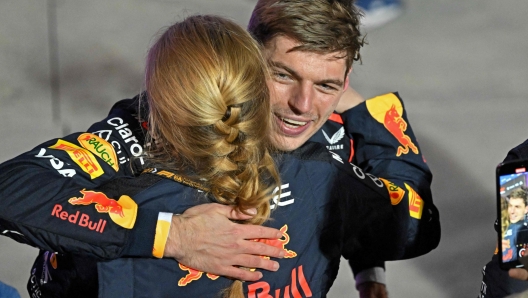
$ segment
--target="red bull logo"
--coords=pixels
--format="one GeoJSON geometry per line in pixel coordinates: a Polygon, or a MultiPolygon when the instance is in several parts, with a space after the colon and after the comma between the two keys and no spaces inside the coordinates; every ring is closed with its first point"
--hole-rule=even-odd
{"type": "MultiPolygon", "coordinates": [[[[280,230],[284,236],[278,239],[255,239],[254,241],[260,242],[276,247],[283,249],[285,252],[284,258],[292,258],[297,256],[296,252],[292,251],[285,248],[286,244],[288,244],[290,240],[290,236],[287,234],[288,226],[284,225],[280,230]]],[[[192,282],[201,278],[204,272],[197,270],[181,264],[179,264],[180,269],[188,272],[185,277],[181,278],[178,282],[178,286],[185,286],[192,282]]],[[[212,280],[216,280],[219,276],[210,273],[206,273],[207,277],[212,280]]],[[[262,256],[260,257],[269,259],[269,256],[262,256]]],[[[249,270],[255,270],[254,268],[249,270]]]]}
{"type": "Polygon", "coordinates": [[[123,208],[117,201],[113,199],[109,199],[106,195],[100,192],[91,191],[87,191],[84,189],[80,191],[83,196],[81,197],[73,197],[68,200],[69,203],[73,205],[86,205],[95,204],[95,208],[98,212],[103,213],[113,213],[120,216],[120,217],[124,217],[123,208]]]}
{"type": "Polygon", "coordinates": [[[286,298],[293,297],[297,298],[308,297],[312,297],[313,295],[310,287],[305,277],[303,270],[303,265],[299,266],[299,267],[292,269],[291,276],[291,283],[282,289],[278,289],[272,290],[270,284],[265,281],[261,281],[248,285],[248,298],[278,298],[282,297],[286,298]],[[300,289],[304,294],[302,296],[300,289]],[[270,292],[275,295],[270,295],[270,292]]]}
{"type": "Polygon", "coordinates": [[[407,154],[410,148],[415,154],[418,154],[418,149],[412,141],[409,136],[404,133],[407,128],[407,123],[400,115],[396,110],[395,106],[393,104],[390,109],[386,112],[384,120],[384,125],[389,132],[398,140],[401,145],[398,148],[396,156],[400,156],[402,154],[407,154]]]}
{"type": "MultiPolygon", "coordinates": [[[[188,272],[185,277],[181,278],[178,282],[178,286],[185,286],[192,282],[201,278],[203,274],[203,272],[186,266],[181,264],[179,264],[180,269],[181,269],[188,272]]],[[[207,277],[212,280],[216,280],[219,276],[214,274],[206,273],[207,277]]]]}
{"type": "MultiPolygon", "coordinates": [[[[285,248],[286,244],[288,244],[290,240],[290,237],[287,232],[289,226],[285,225],[279,230],[281,231],[283,235],[281,238],[275,239],[256,239],[255,241],[263,243],[272,246],[285,250],[285,254],[284,258],[293,258],[297,256],[296,252],[289,250],[285,248]]],[[[269,257],[265,256],[261,257],[269,259],[269,257]]]]}
{"type": "Polygon", "coordinates": [[[89,215],[78,211],[74,213],[69,213],[63,210],[63,208],[60,204],[56,204],[52,210],[51,215],[55,217],[64,221],[67,221],[73,224],[76,224],[83,228],[87,228],[96,232],[103,233],[107,222],[106,220],[100,219],[97,221],[92,221],[89,215]]]}
{"type": "Polygon", "coordinates": [[[407,154],[411,151],[416,154],[419,154],[419,150],[408,135],[405,134],[408,124],[402,117],[403,113],[403,107],[399,99],[393,93],[388,94],[373,98],[366,101],[367,108],[372,117],[384,125],[385,128],[396,138],[400,145],[397,150],[396,156],[400,156],[403,154],[407,154]]]}
{"type": "Polygon", "coordinates": [[[94,204],[96,210],[100,213],[108,213],[111,219],[117,224],[125,228],[130,229],[132,228],[135,222],[137,214],[137,204],[129,197],[125,195],[121,196],[118,201],[108,198],[103,192],[90,191],[84,189],[80,191],[83,197],[73,197],[68,200],[69,203],[73,205],[89,205],[94,204]]]}

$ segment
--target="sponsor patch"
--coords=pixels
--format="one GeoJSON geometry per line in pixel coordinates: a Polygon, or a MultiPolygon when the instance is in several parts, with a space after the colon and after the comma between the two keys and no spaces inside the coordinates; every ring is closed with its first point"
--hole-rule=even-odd
{"type": "Polygon", "coordinates": [[[66,151],[72,160],[85,172],[90,175],[90,179],[94,179],[104,174],[104,172],[101,167],[94,155],[88,150],[87,150],[69,142],[59,139],[55,145],[49,147],[50,149],[54,149],[66,151]]]}
{"type": "MultiPolygon", "coordinates": [[[[254,239],[253,241],[264,243],[284,250],[285,254],[284,258],[293,258],[297,256],[297,253],[291,250],[286,249],[286,244],[288,244],[290,240],[290,237],[287,232],[289,226],[285,225],[280,229],[283,235],[280,239],[254,239]]],[[[178,281],[178,285],[182,287],[187,285],[193,281],[195,281],[201,278],[204,272],[191,268],[182,264],[179,264],[180,269],[188,272],[185,276],[178,281]]],[[[299,273],[301,281],[300,279],[299,282],[307,294],[309,291],[311,296],[311,291],[308,286],[304,277],[304,273],[302,271],[302,266],[301,264],[299,273]]],[[[215,280],[219,277],[213,274],[207,273],[206,275],[210,280],[215,280]]],[[[293,268],[292,274],[292,278],[296,280],[296,276],[297,272],[293,268]]],[[[261,258],[267,259],[271,258],[268,256],[261,256],[261,258]]],[[[251,269],[249,270],[253,271],[256,269],[251,269]]]]}
{"type": "Polygon", "coordinates": [[[423,207],[423,201],[417,192],[408,185],[404,183],[409,193],[408,195],[409,201],[409,206],[410,216],[417,219],[421,219],[422,215],[423,207]]]}
{"type": "MultiPolygon", "coordinates": [[[[201,278],[203,274],[203,272],[186,266],[185,265],[179,264],[180,269],[188,272],[185,277],[182,277],[178,282],[178,286],[186,286],[193,281],[197,280],[201,278]]],[[[219,276],[213,274],[207,273],[206,275],[209,279],[214,280],[216,280],[219,276]]]]}
{"type": "Polygon", "coordinates": [[[119,168],[117,160],[117,156],[115,151],[112,145],[105,140],[93,134],[87,133],[83,133],[77,139],[81,145],[83,147],[87,149],[97,156],[99,157],[112,167],[117,172],[119,168]]]}
{"type": "Polygon", "coordinates": [[[405,190],[404,190],[400,187],[392,182],[383,178],[379,178],[385,185],[389,193],[390,198],[392,206],[393,205],[398,205],[401,201],[403,198],[405,194],[405,190]]]}
{"type": "Polygon", "coordinates": [[[407,134],[405,134],[408,125],[403,117],[403,108],[402,104],[396,95],[392,93],[391,93],[373,98],[366,101],[366,105],[367,109],[373,118],[384,126],[396,139],[400,145],[397,149],[396,156],[400,156],[403,154],[407,154],[411,151],[416,154],[420,154],[418,148],[407,134]]]}
{"type": "Polygon", "coordinates": [[[303,265],[301,265],[296,268],[293,268],[291,272],[291,278],[288,282],[292,281],[286,286],[284,288],[274,289],[271,288],[270,284],[265,281],[259,281],[248,285],[248,298],[259,298],[282,297],[312,297],[313,295],[311,289],[303,271],[303,265]],[[281,297],[281,292],[284,293],[281,297]],[[302,291],[304,295],[301,294],[301,290],[302,291]],[[276,294],[273,296],[271,295],[276,294]]]}
{"type": "Polygon", "coordinates": [[[137,215],[138,206],[129,196],[123,195],[116,201],[116,200],[108,198],[103,192],[90,191],[84,189],[80,191],[83,197],[73,197],[68,200],[69,203],[73,205],[86,205],[95,204],[95,209],[101,213],[108,213],[113,222],[126,229],[130,229],[134,226],[137,215]]]}

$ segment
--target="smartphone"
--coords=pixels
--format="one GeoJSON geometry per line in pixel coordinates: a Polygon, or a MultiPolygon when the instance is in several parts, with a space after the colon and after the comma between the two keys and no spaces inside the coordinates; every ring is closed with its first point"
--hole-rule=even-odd
{"type": "Polygon", "coordinates": [[[498,236],[498,251],[500,262],[500,267],[505,270],[512,268],[520,268],[524,266],[520,260],[525,254],[528,258],[528,189],[526,185],[528,181],[528,160],[519,160],[498,164],[496,171],[497,206],[499,231],[498,236]]]}

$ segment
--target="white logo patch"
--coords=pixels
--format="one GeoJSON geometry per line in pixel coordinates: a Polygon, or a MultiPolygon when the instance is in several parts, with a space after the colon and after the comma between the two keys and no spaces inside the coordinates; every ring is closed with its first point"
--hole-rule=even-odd
{"type": "MultiPolygon", "coordinates": [[[[276,194],[271,200],[275,203],[270,205],[271,210],[275,209],[277,205],[280,206],[284,206],[289,205],[294,203],[294,197],[289,200],[283,201],[284,200],[279,201],[279,198],[282,199],[291,196],[291,191],[285,191],[285,189],[289,188],[289,182],[285,184],[281,185],[281,192],[280,197],[276,194]]],[[[279,188],[277,187],[273,190],[272,194],[274,194],[278,192],[279,188]]]]}
{"type": "Polygon", "coordinates": [[[341,127],[330,139],[324,130],[322,130],[322,131],[325,138],[328,142],[330,144],[334,144],[340,141],[344,137],[345,133],[344,127],[341,127]]]}

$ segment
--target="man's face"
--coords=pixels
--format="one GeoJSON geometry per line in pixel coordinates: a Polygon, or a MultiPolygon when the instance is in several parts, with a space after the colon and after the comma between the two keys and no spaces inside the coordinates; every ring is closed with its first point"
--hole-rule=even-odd
{"type": "Polygon", "coordinates": [[[274,122],[272,133],[272,139],[275,146],[279,149],[286,151],[290,151],[299,147],[318,131],[334,110],[341,96],[348,85],[348,73],[345,79],[346,67],[345,58],[336,59],[335,55],[341,53],[320,54],[312,52],[298,51],[287,52],[300,44],[296,40],[283,36],[276,36],[267,45],[264,52],[270,66],[272,76],[268,83],[271,95],[271,104],[274,122]]]}
{"type": "Polygon", "coordinates": [[[524,215],[528,212],[528,208],[525,204],[523,199],[521,198],[510,198],[509,201],[508,206],[508,210],[510,221],[511,223],[515,223],[519,221],[524,218],[524,215]]]}

